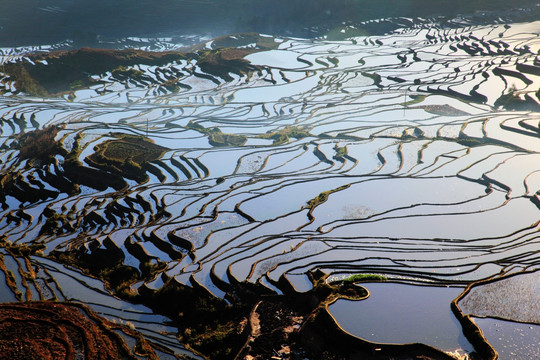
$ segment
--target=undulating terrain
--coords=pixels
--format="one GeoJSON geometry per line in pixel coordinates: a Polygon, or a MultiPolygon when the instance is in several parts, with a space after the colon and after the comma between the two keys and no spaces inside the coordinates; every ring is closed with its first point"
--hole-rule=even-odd
{"type": "MultiPolygon", "coordinates": [[[[125,342],[126,358],[301,359],[393,358],[532,359],[540,355],[540,321],[538,315],[540,188],[540,22],[496,19],[485,25],[460,16],[444,22],[403,17],[340,25],[313,39],[251,33],[228,35],[187,47],[173,38],[122,38],[102,45],[110,49],[72,48],[70,43],[0,48],[0,301],[7,303],[42,300],[81,303],[118,326],[116,332],[125,342]],[[379,25],[393,30],[373,36],[364,30],[379,25]]],[[[9,305],[3,316],[21,305],[9,305]]]]}

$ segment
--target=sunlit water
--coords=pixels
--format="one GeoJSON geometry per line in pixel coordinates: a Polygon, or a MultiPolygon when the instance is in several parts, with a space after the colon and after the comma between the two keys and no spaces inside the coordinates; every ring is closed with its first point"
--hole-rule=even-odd
{"type": "Polygon", "coordinates": [[[500,360],[521,359],[536,359],[540,357],[540,330],[538,325],[513,322],[503,320],[488,318],[475,318],[474,322],[480,326],[487,339],[498,352],[500,360]]]}
{"type": "MultiPolygon", "coordinates": [[[[155,163],[148,184],[131,182],[127,192],[99,191],[83,186],[79,194],[71,196],[59,193],[44,200],[24,201],[7,195],[0,217],[0,232],[14,242],[45,241],[48,251],[64,249],[76,239],[103,240],[108,237],[126,253],[126,264],[137,267],[140,260],[126,249],[125,242],[139,242],[148,254],[169,263],[165,273],[190,286],[190,275],[219,297],[223,294],[214,279],[259,282],[278,292],[272,283],[285,273],[298,289],[308,289],[303,273],[315,267],[338,276],[359,272],[376,272],[418,283],[463,284],[490,277],[511,266],[515,270],[539,268],[538,203],[536,191],[540,190],[538,113],[494,109],[495,100],[512,89],[532,97],[540,87],[538,23],[444,29],[402,29],[391,35],[353,38],[341,41],[274,39],[277,49],[250,54],[247,59],[265,70],[240,76],[231,74],[233,81],[197,76],[202,72],[195,62],[181,61],[161,67],[138,66],[155,81],[149,84],[115,79],[110,73],[100,76],[104,84],[76,92],[74,98],[42,99],[12,93],[15,84],[4,78],[5,95],[0,98],[1,134],[0,172],[20,175],[20,181],[45,189],[56,190],[46,176],[62,169],[26,167],[9,146],[20,129],[20,117],[27,131],[53,124],[66,125],[59,137],[68,149],[76,134],[81,137],[81,163],[111,131],[147,135],[156,143],[171,149],[155,163]],[[237,147],[211,147],[205,134],[186,128],[190,120],[208,128],[216,126],[223,132],[248,136],[247,144],[237,147]],[[56,236],[39,235],[45,207],[66,215],[75,230],[56,236]],[[256,136],[289,126],[303,127],[311,136],[277,145],[256,136]],[[172,93],[159,84],[162,76],[176,76],[185,87],[172,93]],[[328,199],[310,212],[308,201],[329,190],[328,199]],[[194,245],[192,253],[170,241],[173,236],[181,237],[194,245]],[[105,226],[87,219],[90,212],[105,219],[105,226]],[[346,147],[347,156],[338,156],[339,147],[346,147]],[[155,216],[164,208],[171,216],[155,216]],[[31,216],[14,221],[22,212],[31,216]]],[[[4,62],[19,57],[21,51],[4,50],[4,62]]],[[[147,285],[155,289],[162,284],[158,281],[147,285]]]]}
{"type": "Polygon", "coordinates": [[[449,352],[467,353],[473,351],[473,346],[469,343],[461,332],[461,326],[451,311],[449,303],[463,290],[458,288],[414,286],[405,284],[387,283],[361,284],[370,291],[370,297],[363,301],[355,301],[339,300],[330,306],[330,312],[347,332],[373,342],[380,343],[424,343],[449,352]]]}

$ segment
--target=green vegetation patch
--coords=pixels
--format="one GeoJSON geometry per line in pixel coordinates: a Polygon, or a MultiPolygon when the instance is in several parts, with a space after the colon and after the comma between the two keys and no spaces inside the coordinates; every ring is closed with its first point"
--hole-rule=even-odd
{"type": "Polygon", "coordinates": [[[403,106],[409,106],[417,104],[423,102],[426,98],[428,96],[424,95],[410,95],[408,96],[412,99],[408,101],[403,103],[403,106]]]}
{"type": "Polygon", "coordinates": [[[157,145],[142,138],[123,137],[124,138],[107,142],[98,147],[98,151],[102,150],[102,155],[111,161],[122,162],[131,161],[140,166],[149,161],[158,159],[164,151],[162,147],[157,145]]]}
{"type": "Polygon", "coordinates": [[[336,145],[334,148],[336,152],[336,156],[340,156],[341,157],[347,155],[347,149],[344,145],[344,147],[340,147],[336,145]]]}
{"type": "Polygon", "coordinates": [[[125,66],[121,65],[110,72],[115,76],[116,76],[120,75],[124,77],[139,78],[144,75],[144,72],[140,70],[133,68],[126,68],[125,66]]]}
{"type": "Polygon", "coordinates": [[[287,126],[279,131],[269,132],[257,136],[257,138],[265,139],[269,139],[273,140],[274,145],[282,144],[288,142],[290,138],[301,139],[307,137],[312,136],[307,129],[301,127],[293,126],[287,126]]]}
{"type": "Polygon", "coordinates": [[[348,151],[346,146],[343,146],[341,147],[337,145],[336,144],[334,148],[335,154],[333,158],[340,161],[344,161],[344,157],[348,155],[348,151]]]}
{"type": "Polygon", "coordinates": [[[210,129],[206,128],[199,124],[190,121],[185,128],[189,129],[194,130],[207,135],[209,139],[209,143],[213,146],[217,147],[232,146],[240,146],[244,145],[247,140],[247,137],[243,135],[229,134],[222,133],[220,129],[216,127],[210,129]]]}
{"type": "Polygon", "coordinates": [[[68,216],[64,214],[60,214],[55,212],[51,212],[43,211],[47,215],[45,221],[41,228],[39,233],[40,235],[47,234],[47,235],[60,234],[67,232],[71,232],[75,230],[70,224],[68,216]]]}
{"type": "Polygon", "coordinates": [[[150,140],[141,136],[137,136],[124,134],[114,134],[118,139],[106,141],[96,146],[94,153],[84,160],[91,165],[101,169],[113,172],[137,181],[142,181],[147,178],[144,169],[144,165],[149,162],[160,158],[167,149],[154,143],[150,140]]]}
{"type": "Polygon", "coordinates": [[[75,80],[69,85],[71,90],[77,90],[83,88],[84,88],[85,85],[83,81],[81,80],[75,80]]]}
{"type": "Polygon", "coordinates": [[[220,146],[240,146],[244,145],[248,138],[242,135],[228,134],[223,134],[218,128],[217,131],[209,133],[209,143],[213,146],[219,147],[220,146]]]}
{"type": "Polygon", "coordinates": [[[199,326],[192,328],[186,328],[183,332],[181,336],[182,341],[186,343],[193,350],[199,353],[207,354],[211,359],[224,358],[232,358],[238,350],[238,342],[243,330],[241,321],[235,319],[227,322],[221,322],[217,321],[203,326],[199,326]],[[233,343],[235,346],[228,345],[233,343]]]}
{"type": "Polygon", "coordinates": [[[309,209],[313,209],[317,206],[325,202],[328,198],[330,194],[346,189],[351,185],[343,185],[343,186],[330,190],[322,192],[316,197],[312,199],[307,202],[307,208],[309,209]]]}
{"type": "Polygon", "coordinates": [[[349,277],[342,280],[343,283],[354,283],[358,282],[375,281],[387,281],[387,277],[383,275],[375,274],[354,274],[350,276],[349,277]]]}

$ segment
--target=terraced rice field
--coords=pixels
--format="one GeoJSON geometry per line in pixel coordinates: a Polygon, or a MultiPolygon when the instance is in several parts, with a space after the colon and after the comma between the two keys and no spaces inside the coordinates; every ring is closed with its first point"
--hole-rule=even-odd
{"type": "MultiPolygon", "coordinates": [[[[91,74],[95,84],[54,98],[42,98],[19,92],[12,78],[3,76],[0,103],[0,237],[13,244],[43,244],[42,255],[71,253],[83,254],[114,253],[123,264],[151,276],[131,285],[131,290],[157,291],[169,278],[189,287],[203,287],[219,298],[242,280],[260,284],[272,292],[281,293],[280,278],[286,278],[299,293],[311,288],[306,272],[319,268],[335,280],[357,273],[384,274],[390,282],[463,288],[472,283],[502,274],[537,270],[540,266],[538,229],[540,197],[538,91],[540,87],[540,22],[519,24],[446,28],[405,27],[385,36],[344,37],[341,41],[277,38],[261,34],[257,41],[272,45],[244,56],[251,64],[250,70],[217,74],[204,71],[196,59],[178,60],[161,66],[133,65],[122,71],[91,74]],[[46,129],[55,126],[50,154],[41,155],[24,147],[21,134],[46,129]],[[115,144],[114,162],[133,167],[136,174],[99,166],[92,156],[107,144],[115,144]],[[161,149],[137,160],[136,155],[147,150],[146,145],[117,145],[125,134],[161,149]]],[[[4,268],[0,278],[14,273],[14,282],[0,279],[1,301],[57,298],[81,302],[118,321],[127,321],[173,353],[186,353],[160,315],[111,296],[100,282],[43,256],[31,255],[29,263],[2,251],[4,268]]],[[[28,49],[3,49],[3,64],[26,58],[28,49]]],[[[538,356],[538,345],[529,352],[511,356],[502,345],[496,348],[502,359],[526,359],[538,356]]],[[[239,35],[226,38],[235,47],[253,49],[260,47],[239,35]]],[[[474,351],[462,342],[444,351],[474,351]]],[[[206,51],[216,50],[220,45],[213,40],[205,44],[206,51]]]]}

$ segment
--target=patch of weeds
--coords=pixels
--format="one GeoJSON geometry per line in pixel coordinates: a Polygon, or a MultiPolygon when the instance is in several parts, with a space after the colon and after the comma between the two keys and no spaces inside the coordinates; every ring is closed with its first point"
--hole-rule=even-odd
{"type": "Polygon", "coordinates": [[[225,358],[230,357],[235,349],[230,346],[222,346],[230,342],[237,342],[238,332],[238,323],[232,321],[222,323],[218,322],[204,326],[198,326],[201,328],[196,330],[189,328],[183,331],[183,340],[193,349],[209,355],[209,358],[225,358]]]}
{"type": "Polygon", "coordinates": [[[335,145],[334,150],[336,154],[332,157],[335,159],[340,161],[344,161],[344,157],[348,155],[348,151],[346,146],[341,147],[337,145],[335,145]]]}
{"type": "Polygon", "coordinates": [[[212,146],[218,147],[231,146],[240,146],[244,145],[247,140],[247,137],[243,135],[230,134],[222,133],[220,129],[216,127],[209,129],[204,127],[199,124],[190,121],[185,128],[194,130],[204,134],[208,136],[209,142],[212,146]]]}
{"type": "Polygon", "coordinates": [[[331,192],[329,191],[324,191],[326,192],[321,192],[318,196],[308,201],[308,208],[313,208],[327,200],[328,196],[331,192]]]}
{"type": "Polygon", "coordinates": [[[428,96],[424,95],[410,95],[408,96],[412,99],[408,101],[403,103],[402,105],[405,106],[409,106],[417,104],[423,102],[426,98],[428,96]]]}
{"type": "Polygon", "coordinates": [[[83,88],[85,85],[83,81],[79,79],[74,81],[69,84],[71,90],[77,90],[83,88]]]}
{"type": "Polygon", "coordinates": [[[81,87],[87,87],[100,81],[92,79],[92,75],[103,74],[110,71],[119,78],[133,77],[138,78],[143,76],[144,72],[130,67],[138,64],[153,65],[161,65],[185,58],[184,54],[176,52],[152,52],[133,49],[121,50],[82,48],[77,50],[65,51],[61,50],[44,53],[35,53],[27,56],[36,64],[32,65],[24,60],[9,63],[4,65],[4,72],[14,81],[17,90],[41,97],[54,96],[60,96],[81,87]],[[42,64],[43,60],[47,61],[47,65],[42,64]]]}
{"type": "Polygon", "coordinates": [[[387,277],[383,275],[375,274],[353,274],[347,278],[342,280],[343,283],[354,283],[358,282],[375,281],[387,281],[387,277]]]}
{"type": "Polygon", "coordinates": [[[135,180],[141,182],[147,178],[144,169],[144,165],[149,162],[160,158],[167,149],[152,142],[152,141],[141,136],[137,136],[124,134],[112,134],[119,139],[106,141],[96,146],[94,153],[84,160],[91,165],[135,180]]]}
{"type": "Polygon", "coordinates": [[[279,131],[269,132],[257,136],[257,138],[265,139],[269,139],[273,140],[273,144],[276,145],[282,144],[288,142],[290,138],[300,139],[311,136],[311,135],[307,129],[295,126],[287,126],[279,131]]]}
{"type": "Polygon", "coordinates": [[[144,72],[140,70],[133,68],[126,68],[125,66],[121,65],[111,71],[112,75],[115,76],[135,78],[139,78],[144,75],[144,72]]]}
{"type": "Polygon", "coordinates": [[[337,192],[345,189],[349,187],[349,185],[343,185],[343,186],[330,190],[322,192],[316,197],[312,199],[307,202],[307,208],[309,209],[313,209],[317,206],[323,203],[327,200],[329,195],[335,192],[337,192]]]}

